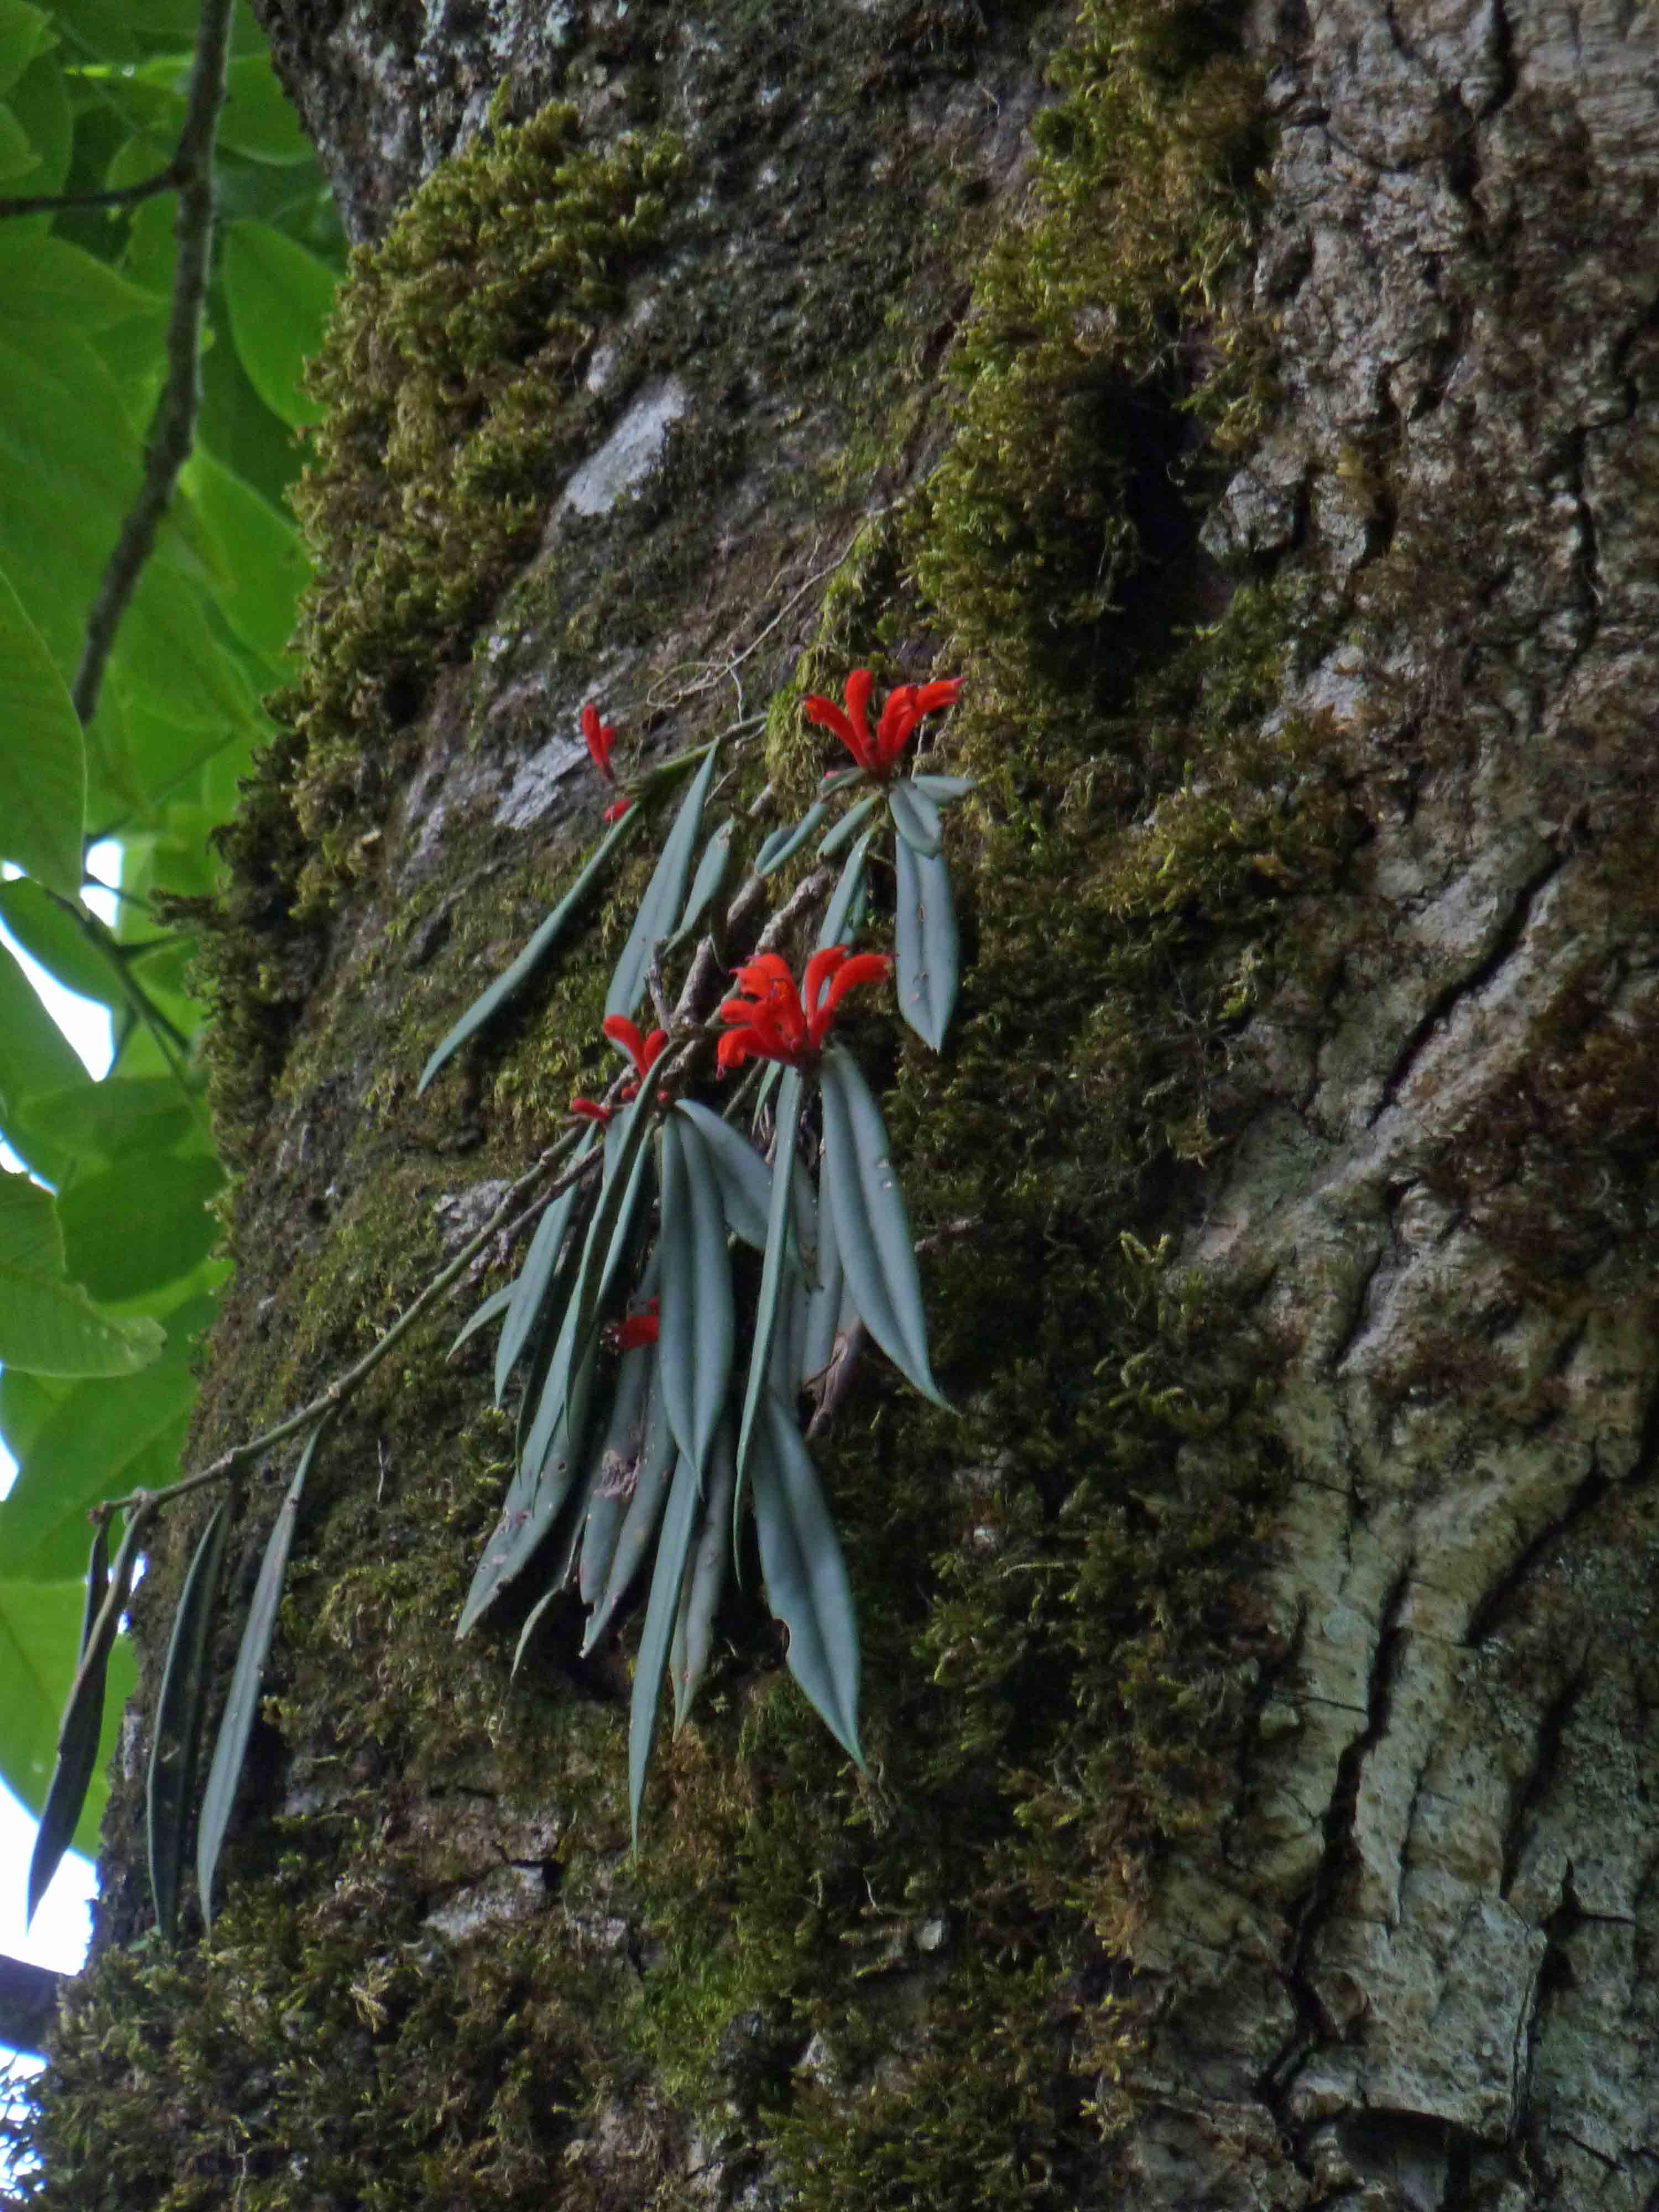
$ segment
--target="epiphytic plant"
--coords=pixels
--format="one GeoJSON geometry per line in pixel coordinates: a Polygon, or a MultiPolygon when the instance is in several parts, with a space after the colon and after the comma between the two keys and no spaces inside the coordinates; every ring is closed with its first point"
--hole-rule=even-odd
{"type": "MultiPolygon", "coordinates": [[[[373,1350],[288,1421],[169,1489],[99,1508],[82,1656],[30,1880],[31,1907],[51,1878],[84,1795],[109,1644],[130,1578],[135,1531],[163,1504],[210,1482],[231,1484],[201,1540],[180,1599],[159,1698],[149,1778],[150,1864],[159,1926],[174,1932],[216,1601],[241,1469],[287,1437],[303,1439],[299,1463],[267,1547],[212,1759],[198,1828],[197,1875],[204,1913],[255,1711],[306,1476],[325,1428],[365,1376],[501,1230],[540,1215],[517,1277],[483,1302],[455,1342],[499,1322],[493,1378],[498,1404],[522,1372],[514,1474],[457,1625],[465,1637],[511,1584],[534,1572],[544,1583],[519,1638],[514,1671],[546,1607],[572,1590],[589,1611],[583,1652],[592,1650],[652,1560],[629,1719],[629,1801],[635,1835],[665,1673],[680,1726],[708,1667],[716,1617],[751,1513],[768,1601],[787,1629],[788,1668],[836,1738],[860,1766],[857,1618],[833,1516],[800,1424],[805,1405],[820,1408],[866,1337],[922,1395],[944,1403],[933,1376],[912,1237],[878,1106],[851,1053],[830,1032],[848,993],[896,978],[900,1014],[934,1050],[942,1045],[957,994],[957,939],[939,811],[971,788],[961,777],[900,772],[903,752],[923,718],[955,703],[957,681],[899,687],[869,728],[870,672],[850,675],[842,707],[813,696],[804,712],[842,740],[854,764],[830,771],[802,818],[772,830],[734,885],[736,817],[704,825],[728,733],[637,776],[606,813],[606,833],[526,948],[453,1028],[424,1066],[421,1090],[569,935],[593,887],[668,791],[690,776],[607,989],[603,1032],[628,1063],[603,1100],[573,1098],[569,1126],[373,1350]],[[853,949],[867,919],[869,871],[883,804],[892,830],[894,955],[853,949]],[[771,877],[816,837],[818,867],[763,928],[771,877]],[[800,986],[778,945],[807,933],[817,917],[800,986]],[[129,1514],[121,1559],[107,1567],[107,1521],[118,1507],[129,1514]],[[686,972],[672,1002],[663,969],[678,953],[686,972]],[[727,986],[724,951],[750,943],[727,986]],[[643,1035],[636,1018],[648,998],[658,1024],[643,1035]]],[[[616,732],[589,703],[580,723],[596,772],[611,785],[616,732]]]]}

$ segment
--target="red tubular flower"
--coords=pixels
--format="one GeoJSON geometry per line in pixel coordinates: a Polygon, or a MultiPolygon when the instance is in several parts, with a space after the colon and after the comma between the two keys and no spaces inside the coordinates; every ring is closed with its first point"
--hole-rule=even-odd
{"type": "Polygon", "coordinates": [[[614,1350],[621,1352],[657,1342],[659,1330],[659,1300],[654,1297],[647,1301],[642,1311],[627,1316],[618,1322],[609,1324],[604,1333],[607,1341],[614,1350]]]}
{"type": "Polygon", "coordinates": [[[921,686],[902,685],[887,698],[873,736],[867,726],[867,704],[873,681],[871,671],[860,668],[849,673],[845,690],[846,710],[815,694],[804,700],[803,709],[810,721],[831,730],[847,747],[859,767],[878,781],[890,780],[904,748],[921,718],[953,704],[960,692],[961,679],[939,679],[921,686]]]}
{"type": "Polygon", "coordinates": [[[581,1096],[571,1098],[568,1110],[572,1116],[592,1122],[601,1127],[607,1126],[612,1117],[612,1109],[581,1096]]]}
{"type": "Polygon", "coordinates": [[[606,825],[612,824],[628,812],[635,802],[629,798],[624,798],[614,803],[603,812],[602,819],[606,825]]]}
{"type": "Polygon", "coordinates": [[[610,757],[617,734],[614,726],[602,724],[597,706],[590,701],[582,707],[580,718],[581,732],[597,770],[605,781],[615,783],[615,774],[611,765],[610,757]]]}
{"type": "Polygon", "coordinates": [[[870,953],[852,955],[844,945],[815,952],[805,967],[803,994],[798,994],[787,965],[775,954],[760,954],[735,971],[739,995],[721,1004],[719,1018],[733,1026],[720,1042],[716,1060],[723,1074],[752,1057],[773,1060],[800,1070],[815,1064],[840,1001],[851,988],[885,978],[893,965],[888,957],[870,953]]]}
{"type": "Polygon", "coordinates": [[[606,1018],[602,1024],[603,1034],[631,1060],[638,1075],[643,1079],[669,1042],[666,1031],[658,1028],[643,1039],[636,1024],[626,1016],[614,1015],[606,1018]]]}

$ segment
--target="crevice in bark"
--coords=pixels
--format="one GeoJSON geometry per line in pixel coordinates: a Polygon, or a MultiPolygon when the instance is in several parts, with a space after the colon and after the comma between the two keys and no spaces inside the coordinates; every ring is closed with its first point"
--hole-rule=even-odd
{"type": "Polygon", "coordinates": [[[1540,1720],[1533,1762],[1513,1796],[1503,1838],[1498,1895],[1509,1899],[1519,1870],[1521,1849],[1528,1825],[1553,1775],[1564,1732],[1585,1686],[1588,1645],[1568,1677],[1547,1704],[1540,1720]]]}
{"type": "Polygon", "coordinates": [[[1564,856],[1553,853],[1547,862],[1520,887],[1491,951],[1467,975],[1453,980],[1437,995],[1398,1054],[1367,1124],[1373,1127],[1393,1105],[1423,1050],[1460,1001],[1484,989],[1512,956],[1526,933],[1536,899],[1565,865],[1564,856]]]}
{"type": "Polygon", "coordinates": [[[1563,1510],[1544,1524],[1524,1546],[1508,1569],[1496,1580],[1473,1611],[1462,1639],[1465,1648],[1477,1649],[1489,1638],[1518,1590],[1526,1583],[1547,1553],[1558,1547],[1571,1529],[1600,1503],[1611,1486],[1601,1473],[1593,1450],[1590,1467],[1571,1495],[1563,1510]]]}

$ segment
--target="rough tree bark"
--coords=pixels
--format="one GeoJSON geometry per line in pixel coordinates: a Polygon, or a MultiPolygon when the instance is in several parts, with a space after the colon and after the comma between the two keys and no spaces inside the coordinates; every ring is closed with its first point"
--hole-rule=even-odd
{"type": "MultiPolygon", "coordinates": [[[[535,527],[487,608],[360,679],[360,756],[338,720],[282,746],[244,826],[219,959],[240,1273],[206,1388],[203,1450],[293,1402],[411,1293],[456,1214],[526,1158],[571,1088],[594,1014],[585,969],[416,1107],[412,1079],[433,1040],[530,928],[592,823],[569,730],[590,691],[654,749],[698,736],[796,672],[824,686],[882,644],[907,673],[964,673],[963,748],[988,786],[960,859],[976,884],[962,1043],[896,1071],[896,1124],[924,1224],[975,1223],[932,1267],[955,1431],[866,1376],[830,1460],[866,1615],[876,1783],[857,1789],[788,1690],[764,1626],[739,1604],[712,1711],[666,1758],[640,1865],[624,1852],[623,1648],[595,1674],[556,1636],[508,1700],[514,1622],[456,1651],[446,1641],[507,1449],[480,1374],[417,1355],[343,1428],[283,1624],[268,1731],[211,1948],[147,1954],[132,1788],[117,1788],[99,1960],[64,2012],[41,2129],[48,2203],[904,2206],[1632,2208],[1659,2203],[1655,1665],[1656,921],[1651,720],[1659,662],[1659,52],[1652,14],[1609,0],[1289,0],[1244,19],[1130,0],[1071,8],[428,7],[263,0],[277,56],[356,237],[371,241],[485,120],[573,100],[584,145],[668,130],[681,150],[665,228],[589,318],[568,377],[574,429],[534,491],[535,527]],[[1057,49],[1076,57],[1055,125],[1032,138],[1057,49]]],[[[146,1582],[138,1626],[155,1647],[189,1530],[146,1582]]],[[[779,716],[772,774],[820,757],[779,716]]],[[[278,1494],[273,1468],[244,1528],[252,1562],[278,1494]]]]}

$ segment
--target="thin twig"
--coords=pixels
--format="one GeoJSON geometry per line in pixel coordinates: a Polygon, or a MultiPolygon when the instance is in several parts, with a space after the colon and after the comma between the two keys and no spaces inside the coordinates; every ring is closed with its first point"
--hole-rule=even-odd
{"type": "MultiPolygon", "coordinates": [[[[205,1468],[155,1492],[141,1491],[90,1508],[88,1518],[95,1522],[106,1520],[115,1510],[146,1504],[153,1508],[227,1478],[337,1410],[415,1323],[460,1276],[492,1237],[509,1222],[525,1194],[576,1140],[581,1132],[574,1129],[542,1153],[532,1167],[510,1186],[497,1209],[367,1352],[304,1407],[265,1432],[223,1453],[205,1468]]],[[[573,1186],[602,1165],[602,1154],[595,1152],[568,1170],[544,1194],[551,1199],[573,1186]]]]}
{"type": "Polygon", "coordinates": [[[198,404],[200,337],[215,215],[213,157],[218,116],[224,100],[233,0],[202,0],[195,52],[185,99],[185,117],[171,167],[178,173],[177,258],[167,342],[167,374],[152,419],[143,483],[110,557],[87,624],[86,640],[70,695],[83,728],[93,720],[114,637],[155,544],[157,530],[193,441],[198,404]]]}
{"type": "Polygon", "coordinates": [[[180,185],[185,180],[178,156],[174,160],[151,177],[126,186],[83,193],[0,198],[0,219],[76,210],[114,209],[135,205],[180,185]]]}

